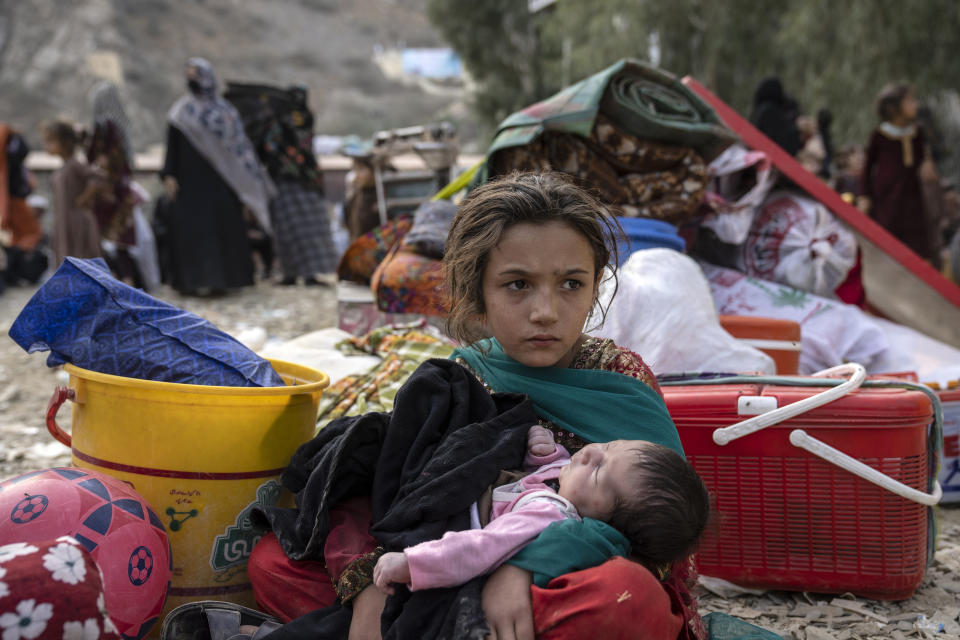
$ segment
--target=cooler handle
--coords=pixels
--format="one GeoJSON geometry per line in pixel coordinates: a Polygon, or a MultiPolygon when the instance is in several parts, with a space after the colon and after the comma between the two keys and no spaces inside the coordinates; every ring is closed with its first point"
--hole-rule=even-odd
{"type": "Polygon", "coordinates": [[[48,405],[46,416],[46,424],[49,432],[55,439],[68,447],[72,447],[72,439],[71,435],[65,432],[56,422],[56,416],[61,406],[68,400],[76,400],[76,390],[60,385],[55,390],[48,405]]]}
{"type": "Polygon", "coordinates": [[[789,419],[813,409],[829,403],[854,391],[861,386],[866,377],[865,367],[856,363],[847,363],[814,373],[811,377],[828,377],[839,374],[851,376],[846,382],[799,401],[726,427],[716,429],[713,433],[713,439],[716,444],[723,446],[737,439],[789,419]]]}
{"type": "Polygon", "coordinates": [[[790,432],[789,440],[792,444],[865,480],[904,498],[926,506],[933,506],[939,503],[942,496],[942,489],[939,482],[935,481],[933,493],[929,494],[908,486],[886,475],[817,439],[810,436],[802,429],[796,429],[790,432]]]}

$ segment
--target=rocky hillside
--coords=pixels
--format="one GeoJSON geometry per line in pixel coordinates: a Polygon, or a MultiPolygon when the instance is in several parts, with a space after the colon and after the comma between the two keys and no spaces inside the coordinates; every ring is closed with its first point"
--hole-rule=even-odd
{"type": "Polygon", "coordinates": [[[139,151],[164,140],[165,115],[172,102],[183,93],[183,64],[189,56],[204,56],[212,62],[222,83],[228,80],[286,85],[299,82],[309,86],[317,133],[369,135],[380,128],[416,124],[436,118],[462,116],[464,109],[458,96],[426,92],[422,87],[386,77],[374,60],[375,52],[406,46],[444,46],[425,16],[425,0],[35,0],[0,0],[0,118],[22,130],[35,148],[41,146],[40,122],[60,115],[86,123],[91,117],[87,91],[102,77],[118,82],[133,126],[132,141],[139,151]]]}

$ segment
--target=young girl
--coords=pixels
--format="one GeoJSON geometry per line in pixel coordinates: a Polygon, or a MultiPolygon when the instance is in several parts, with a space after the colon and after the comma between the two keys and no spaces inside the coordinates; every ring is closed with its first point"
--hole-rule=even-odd
{"type": "Polygon", "coordinates": [[[610,535],[611,541],[653,571],[690,555],[705,527],[709,511],[709,497],[701,480],[686,458],[666,447],[645,441],[620,440],[586,446],[573,456],[554,442],[551,430],[533,425],[528,434],[528,449],[524,465],[528,475],[493,489],[490,513],[477,513],[478,519],[486,515],[490,523],[478,528],[447,532],[440,540],[431,540],[380,557],[374,571],[374,582],[383,593],[394,594],[393,582],[407,584],[411,591],[459,585],[496,568],[554,522],[591,518],[610,524],[623,538],[610,535]]]}
{"type": "Polygon", "coordinates": [[[936,172],[932,159],[927,156],[926,143],[922,132],[916,125],[917,105],[912,88],[908,85],[888,85],[881,91],[877,101],[877,110],[881,122],[871,135],[866,154],[858,206],[920,256],[929,261],[938,263],[937,221],[931,220],[924,204],[921,180],[936,180],[936,172]]]}
{"type": "Polygon", "coordinates": [[[77,159],[76,150],[79,141],[74,125],[65,121],[55,121],[45,128],[45,145],[47,152],[62,158],[63,164],[52,176],[54,220],[53,247],[57,266],[67,257],[92,258],[101,257],[101,251],[97,223],[91,211],[78,205],[77,200],[87,186],[90,171],[77,159]]]}
{"type": "MultiPolygon", "coordinates": [[[[490,391],[528,394],[543,425],[553,432],[555,440],[574,454],[588,444],[624,439],[652,441],[682,453],[678,434],[666,410],[652,372],[635,353],[582,333],[588,315],[595,304],[604,267],[615,265],[617,223],[601,203],[557,173],[513,175],[479,187],[466,198],[452,225],[444,258],[449,307],[448,330],[465,346],[452,356],[490,391]]],[[[663,629],[674,629],[670,637],[699,638],[706,637],[687,586],[688,562],[678,562],[661,580],[640,564],[616,557],[594,568],[568,573],[543,586],[531,584],[538,567],[557,564],[556,550],[582,546],[582,541],[555,524],[489,577],[482,591],[483,610],[493,638],[579,637],[587,633],[606,638],[664,638],[663,629]],[[610,598],[609,593],[626,594],[622,599],[610,598]]],[[[274,534],[265,535],[254,549],[247,568],[259,606],[287,621],[340,600],[352,607],[350,638],[378,638],[385,597],[371,582],[376,559],[383,553],[371,535],[370,500],[355,496],[324,515],[329,528],[319,558],[304,562],[289,559],[274,534]]],[[[399,396],[393,413],[404,410],[399,396]]]]}

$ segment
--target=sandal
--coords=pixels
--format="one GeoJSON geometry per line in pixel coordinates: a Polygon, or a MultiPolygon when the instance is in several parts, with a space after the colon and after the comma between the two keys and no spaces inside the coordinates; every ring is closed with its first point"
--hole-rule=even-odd
{"type": "Polygon", "coordinates": [[[214,601],[199,601],[184,604],[173,609],[164,619],[160,634],[161,640],[260,640],[283,624],[272,616],[234,603],[214,601]],[[243,633],[241,626],[256,628],[253,633],[243,633]]]}

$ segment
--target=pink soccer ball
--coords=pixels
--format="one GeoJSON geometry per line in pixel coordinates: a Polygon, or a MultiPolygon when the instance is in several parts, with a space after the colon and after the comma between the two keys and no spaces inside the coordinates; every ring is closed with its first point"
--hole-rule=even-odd
{"type": "Polygon", "coordinates": [[[164,525],[141,495],[121,480],[99,472],[73,467],[62,467],[30,472],[0,483],[0,545],[18,542],[39,542],[65,535],[76,538],[90,553],[102,571],[106,605],[111,618],[125,639],[138,640],[146,635],[157,621],[166,599],[171,573],[170,547],[164,525]]]}

